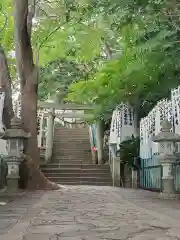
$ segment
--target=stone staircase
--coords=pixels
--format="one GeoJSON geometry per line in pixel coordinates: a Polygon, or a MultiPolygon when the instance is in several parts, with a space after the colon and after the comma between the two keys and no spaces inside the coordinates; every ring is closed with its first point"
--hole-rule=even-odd
{"type": "Polygon", "coordinates": [[[42,165],[42,170],[45,175],[50,180],[57,183],[67,185],[112,185],[112,178],[111,178],[109,165],[96,165],[92,164],[91,151],[90,146],[88,128],[69,128],[59,127],[55,128],[55,132],[53,150],[52,163],[44,165],[42,165]]]}

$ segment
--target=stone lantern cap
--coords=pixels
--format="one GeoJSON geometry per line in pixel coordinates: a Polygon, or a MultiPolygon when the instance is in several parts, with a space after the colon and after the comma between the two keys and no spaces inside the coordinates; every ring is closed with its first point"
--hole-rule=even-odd
{"type": "Polygon", "coordinates": [[[13,117],[11,121],[11,129],[7,129],[5,133],[5,136],[2,138],[5,139],[5,140],[14,138],[21,139],[25,139],[29,137],[29,134],[25,132],[22,128],[22,123],[21,119],[20,119],[17,117],[13,117]]]}
{"type": "Polygon", "coordinates": [[[180,135],[174,133],[170,131],[172,127],[172,124],[166,119],[164,120],[163,121],[161,125],[162,128],[160,133],[153,137],[152,136],[152,141],[155,142],[165,142],[163,141],[170,142],[180,142],[180,135]]]}

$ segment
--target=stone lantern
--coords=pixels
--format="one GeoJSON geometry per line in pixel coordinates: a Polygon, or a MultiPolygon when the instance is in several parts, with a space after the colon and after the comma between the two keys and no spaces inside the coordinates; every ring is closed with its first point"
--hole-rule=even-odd
{"type": "Polygon", "coordinates": [[[161,126],[162,128],[160,133],[159,134],[152,138],[152,141],[159,143],[159,158],[161,166],[162,164],[163,174],[162,179],[163,189],[163,193],[160,194],[169,198],[173,197],[175,197],[175,190],[174,177],[172,173],[172,168],[177,159],[175,152],[175,146],[177,142],[180,142],[180,136],[172,132],[171,131],[172,125],[167,119],[162,122],[161,126]]]}
{"type": "Polygon", "coordinates": [[[28,134],[22,129],[22,123],[20,118],[14,117],[11,121],[11,129],[7,129],[5,133],[5,135],[3,139],[7,140],[7,151],[8,155],[6,156],[6,160],[8,167],[7,183],[8,189],[14,190],[18,190],[19,186],[19,166],[23,159],[24,141],[24,140],[28,138],[28,134]]]}

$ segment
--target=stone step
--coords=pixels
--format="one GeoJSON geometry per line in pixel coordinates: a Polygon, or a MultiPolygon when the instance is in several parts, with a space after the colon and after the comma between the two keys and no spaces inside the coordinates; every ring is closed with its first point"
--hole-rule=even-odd
{"type": "Polygon", "coordinates": [[[66,164],[71,165],[69,164],[76,165],[82,165],[86,164],[87,165],[92,164],[92,160],[91,159],[87,160],[57,160],[53,159],[52,162],[52,163],[56,163],[62,166],[64,165],[68,165],[66,164]]]}
{"type": "Polygon", "coordinates": [[[55,135],[54,137],[55,143],[57,141],[58,143],[61,139],[61,142],[65,142],[69,140],[69,141],[73,142],[71,141],[76,140],[80,142],[83,141],[88,141],[89,140],[89,136],[80,136],[76,135],[72,136],[68,136],[64,135],[65,136],[59,135],[55,135]]]}
{"type": "Polygon", "coordinates": [[[61,136],[66,137],[68,134],[68,137],[72,136],[75,137],[76,136],[89,137],[89,133],[83,132],[79,132],[73,131],[75,132],[71,131],[73,132],[69,131],[68,132],[64,131],[66,132],[60,131],[55,131],[55,135],[53,136],[61,136]]]}
{"type": "Polygon", "coordinates": [[[76,160],[84,161],[88,160],[88,161],[92,159],[92,157],[87,155],[81,155],[81,156],[74,154],[74,156],[62,155],[60,156],[59,154],[58,157],[54,156],[51,158],[54,160],[60,161],[63,160],[67,160],[67,161],[71,160],[75,160],[78,161],[76,160]]]}
{"type": "Polygon", "coordinates": [[[55,133],[68,133],[68,132],[73,134],[74,133],[81,134],[85,134],[89,135],[89,130],[85,128],[84,129],[76,128],[65,129],[55,128],[55,133]]]}
{"type": "Polygon", "coordinates": [[[85,148],[83,147],[78,146],[77,148],[76,146],[73,148],[72,148],[68,146],[60,148],[62,147],[60,146],[56,147],[53,147],[53,151],[65,152],[69,151],[77,153],[79,152],[82,153],[80,152],[84,153],[83,152],[87,153],[91,152],[91,151],[90,147],[85,148]]]}
{"type": "Polygon", "coordinates": [[[54,177],[59,178],[57,177],[64,178],[62,177],[68,178],[72,179],[71,180],[79,177],[82,178],[89,178],[93,177],[94,179],[94,177],[99,178],[107,179],[111,180],[110,175],[108,173],[98,172],[96,171],[89,173],[81,171],[81,172],[78,171],[74,173],[70,172],[71,173],[64,173],[59,170],[60,171],[55,173],[53,172],[45,172],[44,170],[44,175],[49,178],[50,177],[54,177]]]}
{"type": "Polygon", "coordinates": [[[60,160],[63,159],[71,159],[69,160],[73,159],[71,160],[76,159],[76,160],[78,159],[82,160],[91,159],[92,157],[92,155],[88,154],[90,155],[86,154],[80,154],[82,155],[78,154],[71,155],[65,154],[60,154],[60,153],[56,155],[55,156],[55,152],[52,157],[54,159],[60,160]]]}
{"type": "Polygon", "coordinates": [[[63,154],[61,153],[57,154],[56,156],[55,152],[52,157],[54,159],[76,159],[74,158],[78,159],[76,158],[83,160],[85,160],[87,157],[87,159],[91,159],[92,156],[89,154],[82,154],[84,153],[80,154],[75,154],[74,152],[74,155],[63,154]]]}
{"type": "Polygon", "coordinates": [[[57,137],[62,137],[63,140],[63,138],[67,139],[65,138],[71,139],[71,137],[76,138],[77,137],[79,139],[83,138],[84,139],[89,139],[89,134],[83,133],[79,133],[73,132],[75,133],[67,132],[63,132],[65,133],[59,132],[58,134],[56,131],[54,136],[57,137]]]}
{"type": "Polygon", "coordinates": [[[83,151],[81,152],[85,151],[89,151],[91,150],[90,145],[85,146],[81,145],[75,145],[71,146],[73,145],[68,145],[68,143],[65,145],[60,145],[62,144],[54,145],[53,146],[53,150],[66,151],[66,150],[77,151],[75,152],[79,151],[83,151]]]}
{"type": "Polygon", "coordinates": [[[71,181],[73,182],[66,182],[60,181],[62,182],[56,182],[57,184],[70,186],[78,185],[91,186],[112,186],[112,182],[100,182],[96,183],[98,182],[91,182],[85,181],[81,182],[83,181],[75,182],[71,181]]]}
{"type": "Polygon", "coordinates": [[[76,148],[78,149],[64,148],[66,149],[62,148],[58,148],[60,149],[56,148],[56,150],[54,147],[53,150],[54,151],[57,153],[59,152],[60,153],[66,153],[70,152],[71,154],[68,155],[72,155],[72,152],[74,156],[74,153],[79,154],[77,153],[81,154],[83,153],[87,154],[91,153],[91,149],[86,148],[88,149],[82,149],[78,148],[80,149],[76,148]]]}
{"type": "MultiPolygon", "coordinates": [[[[67,128],[63,126],[57,126],[56,124],[55,128],[58,129],[68,130],[71,129],[78,129],[76,128],[67,128]]],[[[81,130],[85,130],[89,129],[88,126],[83,126],[85,127],[77,128],[81,130]]]]}
{"type": "Polygon", "coordinates": [[[52,163],[67,164],[67,163],[70,164],[76,164],[74,163],[83,164],[81,163],[88,164],[92,164],[92,159],[90,158],[83,159],[79,158],[75,158],[71,159],[63,158],[60,159],[52,158],[52,163]]]}
{"type": "Polygon", "coordinates": [[[53,145],[53,150],[59,150],[64,151],[62,150],[66,151],[64,150],[79,151],[87,151],[91,150],[90,145],[84,146],[80,144],[81,145],[68,145],[68,142],[66,145],[56,144],[58,145],[53,145]]]}
{"type": "Polygon", "coordinates": [[[56,151],[58,150],[62,152],[70,151],[73,152],[90,152],[91,150],[90,144],[85,146],[81,144],[77,145],[73,144],[75,145],[70,145],[67,143],[66,145],[56,144],[58,145],[53,145],[53,150],[57,150],[56,151]]]}
{"type": "Polygon", "coordinates": [[[68,137],[65,135],[66,136],[58,135],[59,136],[55,135],[54,137],[54,141],[57,142],[66,142],[68,141],[73,142],[71,141],[76,140],[78,142],[84,142],[82,141],[88,142],[89,138],[89,136],[83,136],[85,137],[75,135],[73,136],[68,136],[68,137]]]}
{"type": "Polygon", "coordinates": [[[53,163],[49,164],[43,164],[42,163],[41,168],[58,168],[73,169],[109,169],[109,165],[105,165],[89,164],[71,164],[65,163],[67,164],[56,163],[53,163]]]}
{"type": "Polygon", "coordinates": [[[75,155],[58,154],[58,156],[54,155],[53,154],[52,159],[59,160],[80,160],[82,161],[87,159],[88,160],[92,159],[92,156],[90,155],[82,154],[80,155],[76,154],[78,155],[74,154],[75,155]]]}
{"type": "Polygon", "coordinates": [[[100,173],[109,174],[110,172],[110,170],[108,169],[99,169],[93,168],[89,169],[73,168],[75,169],[71,168],[65,168],[59,167],[61,168],[42,168],[42,171],[45,173],[50,173],[54,174],[58,173],[67,174],[65,173],[70,174],[78,173],[81,174],[79,173],[88,174],[102,174],[100,173]]]}
{"type": "Polygon", "coordinates": [[[71,141],[65,140],[61,141],[61,138],[57,139],[55,139],[54,142],[55,147],[56,145],[60,145],[64,146],[64,145],[68,144],[72,146],[76,146],[75,145],[77,146],[81,144],[84,146],[86,146],[90,145],[90,142],[86,142],[82,140],[82,141],[79,140],[78,142],[77,139],[73,139],[73,141],[71,138],[71,141]]]}
{"type": "Polygon", "coordinates": [[[91,155],[81,154],[82,155],[76,154],[72,155],[62,154],[57,154],[59,155],[54,155],[53,154],[52,159],[61,160],[67,160],[65,159],[70,160],[75,160],[79,159],[80,160],[84,160],[89,159],[87,160],[91,159],[91,155]]]}
{"type": "Polygon", "coordinates": [[[91,156],[80,156],[82,157],[78,156],[74,155],[75,156],[69,156],[63,155],[61,156],[57,156],[59,157],[53,156],[52,159],[53,161],[51,162],[55,161],[59,162],[64,161],[78,161],[78,160],[82,162],[84,161],[85,162],[87,161],[88,162],[92,160],[91,156]]]}
{"type": "Polygon", "coordinates": [[[59,155],[56,153],[63,154],[68,154],[69,151],[70,154],[68,155],[81,154],[90,154],[91,152],[91,150],[89,149],[73,149],[75,150],[71,149],[66,148],[68,149],[57,149],[59,148],[55,149],[53,147],[53,155],[59,155]],[[55,151],[56,154],[54,154],[55,151]]]}
{"type": "Polygon", "coordinates": [[[75,147],[76,145],[76,147],[81,145],[81,146],[85,147],[89,147],[90,145],[90,143],[89,142],[85,143],[78,141],[80,142],[76,142],[76,140],[75,140],[71,142],[69,141],[65,142],[67,141],[59,142],[61,141],[57,142],[54,142],[53,146],[62,146],[67,147],[65,146],[75,147]]]}
{"type": "Polygon", "coordinates": [[[89,134],[74,133],[68,132],[63,132],[65,133],[58,132],[60,133],[55,132],[54,137],[62,137],[62,139],[65,138],[63,139],[69,138],[67,139],[71,139],[71,137],[75,138],[76,136],[78,138],[89,139],[89,134]]]}
{"type": "Polygon", "coordinates": [[[48,177],[49,180],[53,182],[59,183],[66,182],[66,183],[74,181],[72,182],[86,182],[93,183],[91,182],[97,183],[101,183],[101,182],[105,183],[109,183],[112,182],[110,178],[104,177],[94,177],[90,176],[92,177],[72,177],[74,178],[68,177],[48,177]]]}
{"type": "Polygon", "coordinates": [[[59,147],[60,146],[65,147],[69,146],[70,147],[77,147],[81,145],[82,148],[82,146],[85,147],[90,147],[90,143],[75,142],[77,140],[72,141],[74,142],[68,142],[70,141],[64,142],[59,142],[61,141],[57,142],[54,142],[53,146],[59,147]]]}
{"type": "Polygon", "coordinates": [[[56,149],[58,150],[53,149],[53,156],[58,156],[56,157],[60,156],[59,157],[63,156],[67,156],[71,157],[76,156],[82,157],[80,156],[85,157],[93,156],[91,154],[91,150],[79,150],[81,149],[74,151],[73,151],[70,149],[64,149],[62,150],[58,149],[60,150],[56,149]]]}
{"type": "Polygon", "coordinates": [[[78,149],[64,148],[66,149],[62,148],[58,148],[60,149],[56,148],[57,149],[54,148],[53,147],[53,151],[57,151],[55,152],[59,153],[57,152],[62,153],[67,153],[69,151],[72,153],[70,154],[75,153],[87,153],[85,154],[91,153],[91,149],[86,148],[88,149],[84,149],[76,148],[78,149]]]}
{"type": "Polygon", "coordinates": [[[88,161],[90,162],[86,161],[77,161],[79,160],[75,161],[77,160],[69,161],[71,160],[68,161],[64,160],[66,161],[61,160],[63,161],[55,161],[54,159],[53,163],[59,163],[60,165],[60,166],[68,164],[68,165],[72,165],[70,164],[75,165],[89,164],[92,162],[88,161]]]}
{"type": "Polygon", "coordinates": [[[82,138],[77,138],[77,136],[75,137],[69,137],[63,136],[65,137],[59,136],[56,138],[54,138],[54,142],[59,144],[60,143],[67,143],[67,142],[72,144],[73,143],[77,144],[77,146],[80,142],[81,143],[89,144],[89,140],[88,137],[82,138]]]}
{"type": "Polygon", "coordinates": [[[103,185],[105,186],[112,185],[112,179],[110,173],[110,167],[107,165],[96,165],[92,164],[92,156],[89,138],[89,133],[88,128],[80,129],[68,129],[61,127],[55,129],[55,134],[53,148],[53,152],[52,163],[46,165],[42,165],[41,168],[43,172],[48,179],[54,182],[66,185],[103,185]]]}

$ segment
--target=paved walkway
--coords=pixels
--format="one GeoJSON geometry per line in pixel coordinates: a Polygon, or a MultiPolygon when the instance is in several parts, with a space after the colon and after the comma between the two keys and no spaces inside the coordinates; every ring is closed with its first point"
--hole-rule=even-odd
{"type": "Polygon", "coordinates": [[[180,239],[180,201],[171,201],[158,199],[157,194],[140,190],[123,189],[110,187],[73,186],[54,192],[45,192],[28,193],[26,196],[20,197],[4,206],[0,206],[0,239],[5,240],[95,240],[176,240],[180,239]]]}

